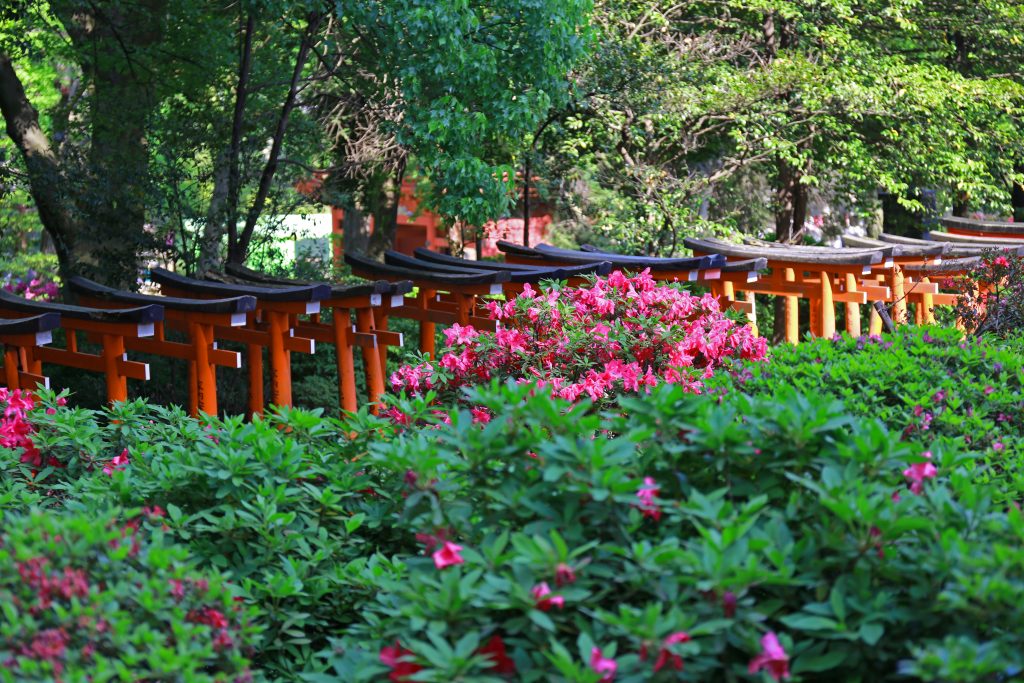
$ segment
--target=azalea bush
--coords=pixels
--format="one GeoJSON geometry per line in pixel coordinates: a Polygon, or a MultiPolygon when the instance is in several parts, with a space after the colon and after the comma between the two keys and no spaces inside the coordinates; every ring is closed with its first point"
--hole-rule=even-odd
{"type": "Polygon", "coordinates": [[[233,600],[232,592],[218,575],[194,572],[186,548],[167,543],[161,530],[162,509],[151,508],[99,514],[0,513],[0,642],[0,681],[42,681],[175,680],[201,682],[245,683],[253,680],[247,656],[256,638],[246,608],[233,600]]]}
{"type": "MultiPolygon", "coordinates": [[[[710,295],[695,296],[675,284],[656,283],[647,271],[631,277],[615,271],[606,278],[592,277],[588,286],[568,287],[549,282],[541,293],[526,285],[523,292],[507,302],[488,302],[488,315],[499,324],[496,333],[483,332],[456,324],[445,330],[447,344],[437,352],[437,362],[425,360],[402,367],[390,377],[393,390],[417,396],[432,390],[441,406],[461,399],[464,388],[489,383],[492,379],[534,383],[555,397],[576,401],[582,397],[601,404],[620,394],[646,391],[661,382],[676,383],[697,394],[702,390],[703,380],[739,360],[765,360],[766,340],[754,336],[750,328],[729,318],[720,310],[718,300],[710,295]]],[[[479,408],[475,417],[485,421],[490,414],[479,408]]]]}
{"type": "Polygon", "coordinates": [[[965,274],[948,280],[944,284],[958,295],[953,312],[960,325],[968,332],[975,335],[994,334],[1003,336],[1024,331],[1024,257],[992,251],[985,254],[980,263],[965,274]]]}
{"type": "Polygon", "coordinates": [[[55,280],[40,274],[33,270],[29,270],[23,275],[17,275],[13,273],[6,273],[0,277],[0,288],[10,293],[18,295],[30,300],[53,301],[59,300],[60,294],[60,286],[55,280]]]}
{"type": "Polygon", "coordinates": [[[749,364],[743,372],[714,378],[712,391],[744,392],[753,395],[771,395],[787,387],[823,393],[842,400],[851,414],[883,421],[901,440],[918,443],[923,450],[953,444],[986,465],[977,467],[977,476],[1002,478],[998,494],[1024,504],[1024,481],[1015,462],[1024,455],[1024,339],[1019,336],[964,338],[958,330],[940,327],[906,328],[884,337],[838,335],[832,340],[821,339],[774,349],[772,364],[749,364]]]}
{"type": "Polygon", "coordinates": [[[99,412],[57,405],[58,396],[44,391],[19,409],[23,440],[0,452],[0,515],[116,516],[119,529],[131,521],[184,547],[204,571],[225,571],[241,607],[251,611],[253,676],[296,681],[554,681],[575,682],[837,680],[1003,681],[1020,677],[1024,660],[1019,604],[1024,604],[1024,523],[1018,508],[1022,481],[1017,420],[998,420],[998,413],[1020,409],[1020,341],[961,343],[955,333],[919,330],[885,338],[821,340],[704,379],[702,396],[685,384],[660,383],[646,391],[573,402],[515,381],[466,387],[461,408],[442,408],[428,396],[390,398],[410,426],[364,413],[333,420],[315,411],[285,410],[253,422],[190,418],[180,410],[130,402],[99,412]]]}

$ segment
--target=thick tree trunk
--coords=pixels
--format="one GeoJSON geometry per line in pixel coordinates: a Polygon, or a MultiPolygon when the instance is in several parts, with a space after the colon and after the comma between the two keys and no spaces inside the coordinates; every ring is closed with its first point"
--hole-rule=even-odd
{"type": "MultiPolygon", "coordinates": [[[[1011,201],[1013,209],[1013,220],[1016,222],[1024,222],[1024,186],[1020,183],[1014,183],[1011,192],[1011,201]]],[[[1017,173],[1024,173],[1024,166],[1019,165],[1014,168],[1017,173]]]]}
{"type": "Polygon", "coordinates": [[[398,220],[398,213],[401,197],[401,190],[405,172],[405,161],[403,160],[395,170],[380,187],[379,191],[367,197],[367,204],[373,215],[373,233],[369,241],[368,252],[371,256],[378,258],[383,257],[384,252],[394,247],[398,220]]]}
{"type": "Polygon", "coordinates": [[[343,248],[345,252],[367,253],[369,245],[372,219],[372,215],[364,212],[360,206],[344,207],[344,215],[342,220],[343,242],[343,248]]]}
{"type": "Polygon", "coordinates": [[[5,54],[0,53],[0,109],[6,124],[6,131],[24,159],[30,183],[29,190],[35,202],[42,224],[52,240],[57,256],[62,277],[66,278],[74,273],[74,262],[72,256],[78,227],[69,197],[64,193],[65,184],[59,161],[39,124],[38,113],[29,101],[19,78],[9,57],[5,54]]]}

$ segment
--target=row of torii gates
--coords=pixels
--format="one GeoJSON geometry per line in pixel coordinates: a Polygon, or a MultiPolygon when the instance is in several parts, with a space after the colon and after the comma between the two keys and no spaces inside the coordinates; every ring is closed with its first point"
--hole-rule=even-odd
{"type": "MultiPolygon", "coordinates": [[[[955,304],[955,294],[940,291],[943,279],[969,271],[991,248],[1024,256],[1024,225],[944,218],[948,232],[932,231],[925,240],[886,235],[876,239],[847,237],[843,248],[784,245],[754,240],[739,245],[711,239],[685,239],[695,256],[686,258],[628,256],[587,247],[573,251],[540,244],[536,249],[499,241],[506,262],[470,261],[419,248],[413,256],[388,251],[383,262],[348,253],[344,259],[365,283],[326,284],[276,278],[238,266],[202,281],[155,268],[151,274],[163,296],[116,290],[76,276],[66,285],[78,298],[78,305],[32,301],[0,291],[0,342],[4,346],[2,381],[10,388],[32,389],[49,385],[44,366],[52,363],[104,374],[109,402],[127,400],[127,380],[148,380],[149,364],[128,358],[129,351],[183,360],[189,369],[189,409],[192,414],[218,414],[216,369],[247,367],[250,415],[264,412],[264,351],[268,359],[271,405],[292,406],[291,353],[313,353],[317,343],[335,345],[341,410],[355,411],[362,405],[375,406],[384,392],[389,347],[401,347],[402,336],[388,328],[391,317],[419,321],[419,350],[434,355],[436,326],[457,323],[493,331],[496,324],[481,310],[486,296],[519,294],[526,285],[554,279],[580,285],[586,276],[647,269],[656,280],[692,282],[709,288],[727,306],[743,312],[756,330],[755,295],[785,296],[786,341],[799,342],[798,299],[809,300],[811,335],[830,338],[836,331],[836,305],[845,304],[846,332],[861,334],[860,305],[880,302],[895,324],[906,323],[911,304],[917,324],[934,322],[934,306],[955,304]],[[365,370],[364,387],[356,387],[355,354],[361,354],[365,370]],[[52,331],[64,329],[64,347],[52,346],[52,331]],[[79,334],[100,348],[95,353],[79,347],[79,334]],[[219,348],[220,340],[241,344],[243,353],[219,348]],[[168,329],[182,334],[184,342],[167,339],[168,329]]],[[[882,331],[882,314],[872,307],[869,333],[882,331]]]]}

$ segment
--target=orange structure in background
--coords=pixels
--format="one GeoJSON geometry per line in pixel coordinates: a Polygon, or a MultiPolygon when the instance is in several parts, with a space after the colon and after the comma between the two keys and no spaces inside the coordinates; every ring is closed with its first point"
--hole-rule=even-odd
{"type": "MultiPolygon", "coordinates": [[[[416,248],[424,247],[437,252],[447,252],[449,248],[449,239],[445,228],[439,216],[420,207],[420,201],[416,194],[416,180],[404,180],[402,187],[394,249],[411,256],[416,248]]],[[[475,253],[478,258],[499,257],[501,253],[495,244],[501,239],[519,244],[523,244],[523,221],[521,217],[505,217],[484,225],[484,238],[478,246],[474,240],[468,239],[464,246],[475,253]]],[[[539,202],[539,196],[531,189],[531,200],[537,203],[530,219],[530,244],[536,244],[547,240],[552,219],[548,206],[539,202]]],[[[343,261],[342,224],[345,210],[332,206],[332,253],[337,264],[343,261]]]]}

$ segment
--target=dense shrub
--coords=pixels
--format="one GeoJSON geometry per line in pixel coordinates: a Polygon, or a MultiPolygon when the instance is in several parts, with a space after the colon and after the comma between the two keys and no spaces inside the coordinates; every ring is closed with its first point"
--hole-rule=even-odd
{"type": "Polygon", "coordinates": [[[166,544],[159,529],[161,510],[150,508],[120,514],[90,515],[13,514],[0,512],[0,664],[0,681],[60,681],[157,680],[243,682],[252,680],[246,655],[254,635],[245,609],[237,603],[219,577],[198,574],[188,568],[191,560],[183,547],[166,544]]]}
{"type": "Polygon", "coordinates": [[[849,413],[881,420],[904,440],[918,442],[925,448],[955,442],[955,446],[976,454],[978,477],[1002,477],[999,492],[1019,502],[1024,502],[1024,480],[1018,473],[1017,462],[1024,452],[1024,337],[1002,339],[989,336],[964,340],[958,331],[939,327],[902,329],[892,336],[852,338],[844,334],[832,340],[813,340],[794,346],[780,346],[773,350],[773,363],[748,365],[746,372],[715,378],[712,382],[718,390],[741,391],[754,395],[772,395],[788,386],[804,392],[821,392],[844,401],[849,413]]]}
{"type": "Polygon", "coordinates": [[[984,255],[980,264],[963,275],[951,279],[944,284],[958,294],[954,313],[961,326],[967,331],[975,335],[992,334],[1003,336],[1024,331],[1024,258],[1017,256],[993,251],[984,255]]]}
{"type": "Polygon", "coordinates": [[[1024,521],[1014,503],[1019,496],[1017,421],[998,421],[996,410],[1019,409],[1021,370],[1017,342],[959,346],[955,336],[932,330],[881,340],[826,340],[783,351],[772,364],[754,363],[734,378],[715,375],[703,396],[669,383],[607,402],[607,410],[556,399],[532,385],[466,388],[465,409],[435,415],[429,397],[396,400],[395,408],[423,427],[397,430],[392,421],[363,414],[339,421],[295,409],[254,423],[191,420],[179,411],[129,403],[103,414],[58,407],[49,394],[27,416],[40,459],[61,464],[37,469],[12,450],[0,460],[7,482],[0,489],[0,511],[47,505],[53,514],[106,514],[121,507],[162,506],[168,537],[188,546],[200,563],[225,570],[266,631],[253,660],[273,678],[315,681],[548,681],[769,680],[787,675],[798,681],[1003,681],[1020,676],[1024,660],[1020,605],[1024,603],[1024,521]],[[469,407],[486,410],[492,419],[482,425],[469,407]],[[999,429],[1000,451],[984,429],[999,429]],[[976,427],[979,435],[967,444],[961,434],[976,427]],[[933,413],[923,430],[924,407],[933,413]]]}
{"type": "MultiPolygon", "coordinates": [[[[442,406],[461,399],[464,388],[489,383],[492,379],[535,383],[557,397],[575,401],[584,396],[598,403],[625,392],[645,391],[660,382],[677,383],[699,394],[703,380],[739,359],[764,360],[766,351],[766,340],[753,336],[749,327],[738,324],[720,312],[718,300],[708,295],[698,298],[677,286],[656,283],[646,271],[630,278],[617,271],[605,278],[592,278],[588,287],[564,287],[550,282],[540,294],[527,285],[524,292],[509,301],[488,303],[489,316],[500,323],[495,333],[477,332],[474,328],[455,325],[445,331],[447,345],[437,353],[438,362],[424,361],[399,368],[391,377],[393,389],[414,394],[435,391],[442,406]]],[[[487,413],[478,412],[477,419],[487,419],[487,413]]]]}

